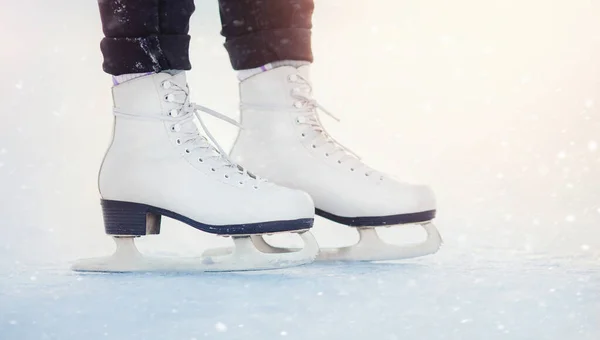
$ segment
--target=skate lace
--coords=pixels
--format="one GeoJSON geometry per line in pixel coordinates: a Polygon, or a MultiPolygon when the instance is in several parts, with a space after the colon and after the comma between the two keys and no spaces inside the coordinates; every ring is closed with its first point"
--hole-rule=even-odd
{"type": "Polygon", "coordinates": [[[340,123],[340,119],[326,109],[312,97],[312,87],[310,81],[301,75],[297,74],[289,80],[301,86],[293,88],[291,95],[296,101],[294,106],[299,109],[299,114],[296,119],[296,124],[307,126],[309,129],[302,134],[303,137],[311,138],[311,147],[314,149],[321,149],[326,157],[338,157],[336,161],[339,164],[349,166],[350,171],[364,171],[365,176],[375,175],[377,171],[367,166],[361,161],[361,157],[335,139],[327,132],[322,123],[318,114],[318,110],[340,123]]]}
{"type": "Polygon", "coordinates": [[[187,89],[167,80],[163,84],[168,86],[171,91],[164,97],[165,101],[180,105],[179,107],[168,112],[167,118],[163,115],[150,116],[146,115],[142,116],[133,115],[128,113],[115,112],[116,115],[135,116],[139,118],[152,119],[171,122],[170,131],[178,136],[176,143],[185,147],[185,154],[191,154],[195,153],[198,162],[210,164],[212,172],[223,172],[226,179],[238,180],[239,184],[243,184],[247,181],[254,181],[254,188],[258,190],[258,184],[266,182],[266,180],[258,177],[232,161],[213,135],[210,132],[200,114],[202,112],[240,128],[243,128],[238,122],[214,110],[191,102],[187,89]],[[195,122],[196,119],[199,123],[205,135],[201,134],[195,122]],[[183,101],[177,100],[182,96],[184,97],[183,101]]]}

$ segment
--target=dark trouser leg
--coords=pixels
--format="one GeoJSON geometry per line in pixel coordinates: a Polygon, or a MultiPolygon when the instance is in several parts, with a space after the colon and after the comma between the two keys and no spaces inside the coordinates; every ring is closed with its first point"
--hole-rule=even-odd
{"type": "Polygon", "coordinates": [[[183,70],[191,69],[188,52],[190,39],[188,34],[190,17],[195,9],[193,0],[98,0],[105,38],[101,41],[101,48],[104,58],[103,68],[105,72],[115,75],[130,73],[155,72],[172,69],[183,70]]]}
{"type": "Polygon", "coordinates": [[[254,68],[274,61],[285,60],[294,60],[313,61],[311,46],[312,15],[314,7],[313,0],[219,0],[222,28],[221,34],[226,38],[225,46],[230,56],[232,65],[235,70],[254,68]]]}

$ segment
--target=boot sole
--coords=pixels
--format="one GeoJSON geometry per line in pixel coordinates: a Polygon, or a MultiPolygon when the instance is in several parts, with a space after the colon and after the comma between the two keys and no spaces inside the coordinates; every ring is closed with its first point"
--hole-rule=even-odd
{"type": "Polygon", "coordinates": [[[313,218],[291,220],[271,221],[244,224],[222,225],[212,225],[203,223],[196,221],[174,212],[164,209],[144,204],[120,201],[108,200],[102,199],[101,202],[105,226],[105,230],[108,235],[121,236],[140,236],[160,233],[161,217],[165,216],[184,223],[192,227],[208,233],[220,235],[245,235],[307,230],[312,227],[314,220],[313,218]]]}
{"type": "Polygon", "coordinates": [[[405,214],[382,216],[351,217],[340,216],[326,212],[316,208],[315,214],[319,216],[341,224],[353,227],[380,226],[407,224],[414,224],[428,222],[434,219],[436,215],[436,210],[432,210],[421,212],[405,214]]]}

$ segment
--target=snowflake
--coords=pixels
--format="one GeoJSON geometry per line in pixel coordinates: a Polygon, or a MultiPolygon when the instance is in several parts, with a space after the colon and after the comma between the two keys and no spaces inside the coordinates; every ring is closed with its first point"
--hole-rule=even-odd
{"type": "Polygon", "coordinates": [[[219,332],[223,332],[227,331],[227,327],[224,323],[220,322],[217,322],[215,325],[215,329],[219,332]]]}

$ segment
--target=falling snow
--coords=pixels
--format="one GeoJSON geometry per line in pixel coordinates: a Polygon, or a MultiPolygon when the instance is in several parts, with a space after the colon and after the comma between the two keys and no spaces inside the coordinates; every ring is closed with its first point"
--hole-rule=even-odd
{"type": "MultiPolygon", "coordinates": [[[[341,124],[323,119],[330,133],[374,166],[399,178],[431,184],[440,207],[435,221],[446,241],[439,254],[418,259],[385,263],[328,263],[268,272],[155,275],[73,275],[68,265],[77,258],[107,254],[114,246],[104,235],[96,177],[112,128],[110,77],[102,73],[98,2],[74,0],[12,1],[0,11],[0,21],[17,34],[0,34],[3,81],[0,85],[3,107],[0,142],[0,339],[63,339],[288,339],[567,340],[599,340],[600,299],[600,190],[600,121],[599,58],[600,9],[589,1],[518,2],[519,10],[512,6],[493,6],[484,1],[417,1],[411,2],[347,0],[316,1],[312,73],[318,102],[344,119],[341,124]]],[[[193,70],[188,73],[194,100],[238,119],[238,85],[219,32],[218,1],[195,1],[196,9],[190,27],[193,70]]],[[[160,235],[140,238],[140,250],[158,255],[197,256],[211,246],[231,243],[164,219],[160,235]]],[[[356,237],[351,229],[317,218],[314,232],[323,246],[350,244],[356,237]]],[[[392,243],[416,242],[423,236],[411,227],[382,229],[381,234],[392,243]]],[[[210,132],[229,147],[238,131],[216,123],[210,132]]],[[[260,30],[265,22],[239,19],[232,24],[249,34],[260,30]]],[[[295,42],[280,34],[272,53],[295,42]]],[[[213,194],[199,190],[195,198],[213,194]]]]}
{"type": "Polygon", "coordinates": [[[215,329],[219,332],[225,332],[227,331],[227,327],[224,323],[220,322],[219,322],[215,324],[215,329]]]}

